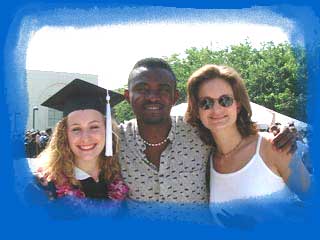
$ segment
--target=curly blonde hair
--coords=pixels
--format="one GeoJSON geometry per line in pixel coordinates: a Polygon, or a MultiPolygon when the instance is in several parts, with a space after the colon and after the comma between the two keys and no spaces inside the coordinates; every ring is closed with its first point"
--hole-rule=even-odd
{"type": "MultiPolygon", "coordinates": [[[[55,128],[50,141],[48,145],[44,151],[37,157],[40,163],[42,174],[40,175],[45,176],[47,182],[54,181],[56,185],[61,185],[66,183],[71,184],[75,186],[80,186],[80,182],[76,179],[74,175],[75,159],[74,153],[72,152],[68,142],[67,131],[67,117],[65,117],[58,122],[55,128]]],[[[113,120],[112,124],[113,134],[112,133],[113,147],[113,157],[108,157],[104,156],[104,152],[103,150],[99,159],[99,165],[100,173],[103,179],[110,183],[116,179],[120,178],[119,151],[119,140],[118,129],[117,125],[113,120]]]]}
{"type": "Polygon", "coordinates": [[[195,127],[199,130],[200,137],[205,144],[214,146],[216,145],[210,131],[204,126],[199,118],[199,114],[198,102],[199,100],[198,95],[201,84],[212,79],[219,78],[223,79],[230,85],[234,94],[235,99],[241,106],[240,112],[238,113],[236,125],[238,130],[243,137],[256,134],[257,130],[256,124],[251,120],[252,112],[249,97],[243,80],[237,71],[231,67],[211,64],[207,64],[195,71],[189,78],[187,84],[187,99],[188,105],[185,117],[186,122],[195,127]]]}

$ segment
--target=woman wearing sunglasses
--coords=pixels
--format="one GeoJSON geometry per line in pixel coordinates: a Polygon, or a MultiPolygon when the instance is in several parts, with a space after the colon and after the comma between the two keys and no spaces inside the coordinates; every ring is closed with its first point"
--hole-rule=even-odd
{"type": "Polygon", "coordinates": [[[283,151],[281,152],[274,150],[270,141],[265,137],[259,134],[255,124],[251,119],[252,113],[248,93],[240,76],[233,68],[224,66],[212,65],[205,65],[193,73],[190,77],[187,84],[188,98],[188,107],[185,118],[188,123],[198,128],[202,140],[207,144],[213,146],[213,150],[209,157],[210,167],[210,203],[222,203],[236,200],[257,198],[281,192],[286,193],[290,193],[286,183],[291,173],[290,167],[289,167],[292,155],[283,151]]]}

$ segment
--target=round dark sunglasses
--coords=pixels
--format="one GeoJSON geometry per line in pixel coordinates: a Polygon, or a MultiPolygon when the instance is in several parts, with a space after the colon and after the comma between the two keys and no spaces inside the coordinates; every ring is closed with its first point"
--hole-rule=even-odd
{"type": "Polygon", "coordinates": [[[200,100],[198,104],[198,107],[204,110],[212,109],[216,100],[218,102],[220,106],[224,107],[228,107],[232,105],[234,100],[235,99],[231,96],[227,95],[223,95],[218,98],[219,99],[215,99],[208,97],[206,97],[200,100]]]}

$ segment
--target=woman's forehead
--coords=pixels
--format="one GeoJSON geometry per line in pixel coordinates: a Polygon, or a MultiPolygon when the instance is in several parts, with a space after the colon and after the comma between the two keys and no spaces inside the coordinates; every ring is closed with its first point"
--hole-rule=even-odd
{"type": "Polygon", "coordinates": [[[68,114],[67,118],[67,122],[82,121],[90,120],[91,121],[95,120],[100,121],[104,119],[104,117],[99,111],[92,109],[85,109],[83,110],[77,110],[72,112],[68,114]]]}
{"type": "Polygon", "coordinates": [[[228,82],[223,79],[219,78],[213,78],[215,79],[210,79],[200,84],[198,94],[200,95],[204,94],[209,95],[223,94],[227,93],[229,94],[233,94],[233,90],[231,86],[228,82]]]}

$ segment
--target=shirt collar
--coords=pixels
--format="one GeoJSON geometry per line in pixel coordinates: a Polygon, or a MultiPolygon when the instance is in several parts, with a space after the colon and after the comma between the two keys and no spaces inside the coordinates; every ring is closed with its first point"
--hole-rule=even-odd
{"type": "Polygon", "coordinates": [[[172,144],[173,142],[175,137],[176,121],[175,117],[171,116],[171,127],[169,133],[168,132],[168,137],[172,144]]]}
{"type": "MultiPolygon", "coordinates": [[[[146,147],[139,133],[138,128],[137,120],[135,119],[131,119],[120,126],[125,129],[125,137],[128,145],[138,151],[144,156],[144,152],[146,148],[146,147]]],[[[168,137],[170,141],[172,145],[174,143],[176,127],[176,121],[177,121],[176,117],[171,117],[172,123],[172,125],[168,135],[168,137]]]]}
{"type": "MultiPolygon", "coordinates": [[[[141,136],[138,130],[138,125],[136,119],[132,119],[134,120],[131,120],[131,125],[132,123],[134,134],[135,132],[136,139],[138,142],[140,147],[142,147],[142,145],[145,149],[145,144],[144,144],[141,136]]],[[[171,116],[171,126],[170,130],[168,134],[168,138],[172,143],[174,139],[174,130],[176,127],[176,118],[171,116]]]]}
{"type": "Polygon", "coordinates": [[[90,175],[81,169],[75,166],[74,169],[74,174],[76,179],[79,180],[84,180],[91,177],[90,175]]]}

